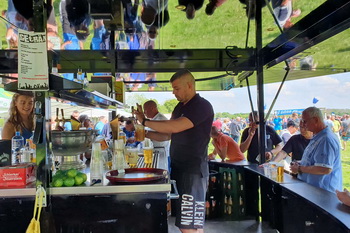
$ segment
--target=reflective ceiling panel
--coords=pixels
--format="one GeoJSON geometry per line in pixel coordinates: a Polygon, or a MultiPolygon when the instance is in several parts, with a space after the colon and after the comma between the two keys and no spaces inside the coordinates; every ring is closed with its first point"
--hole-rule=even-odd
{"type": "MultiPolygon", "coordinates": [[[[52,13],[48,21],[48,37],[51,42],[47,45],[57,51],[49,54],[52,63],[58,64],[60,73],[76,72],[79,67],[90,76],[94,72],[108,73],[116,71],[118,77],[123,76],[129,91],[171,91],[170,85],[167,83],[172,73],[181,68],[187,68],[194,71],[197,79],[202,79],[196,87],[200,90],[223,90],[246,85],[242,77],[250,76],[250,85],[256,85],[255,74],[251,75],[254,68],[255,48],[255,21],[247,18],[246,14],[249,9],[244,0],[227,0],[210,15],[206,15],[208,1],[204,1],[203,6],[195,12],[193,20],[187,19],[185,6],[179,6],[178,0],[159,0],[157,7],[168,4],[165,11],[148,27],[143,24],[141,18],[141,8],[148,4],[149,0],[61,0],[54,0],[52,13]],[[153,73],[151,78],[154,82],[142,84],[127,82],[138,81],[133,73],[143,73],[141,77],[146,77],[153,73]],[[235,50],[231,58],[225,49],[228,45],[235,50]],[[147,49],[143,51],[118,52],[118,50],[147,49]],[[149,39],[154,36],[155,27],[158,33],[155,39],[149,39]],[[90,3],[90,15],[85,10],[90,3]],[[117,52],[110,50],[115,45],[117,52]],[[61,49],[74,51],[59,52],[61,49]],[[82,50],[99,50],[92,52],[82,50]]],[[[290,72],[287,80],[291,80],[349,71],[350,31],[346,30],[331,38],[288,58],[290,72]]],[[[282,31],[291,33],[299,21],[326,2],[325,0],[304,1],[298,0],[272,0],[263,9],[262,25],[263,29],[262,37],[263,45],[267,47],[281,35],[282,31]]],[[[16,27],[30,29],[32,25],[25,18],[30,8],[24,8],[24,18],[16,10],[20,11],[28,0],[1,0],[0,8],[3,12],[0,26],[1,44],[3,50],[16,49],[16,27]]],[[[0,56],[0,72],[5,76],[16,71],[17,63],[15,51],[1,51],[0,56]]],[[[266,66],[264,75],[265,83],[280,82],[285,74],[286,63],[274,62],[272,67],[266,66]]],[[[348,1],[339,0],[345,6],[348,1]]],[[[263,56],[269,57],[270,53],[263,56]]]]}

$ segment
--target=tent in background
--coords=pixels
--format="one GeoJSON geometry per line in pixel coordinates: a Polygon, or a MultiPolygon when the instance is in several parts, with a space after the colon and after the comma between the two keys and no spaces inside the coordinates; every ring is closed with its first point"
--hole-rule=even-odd
{"type": "MultiPolygon", "coordinates": [[[[7,118],[8,116],[9,109],[13,94],[13,93],[5,91],[3,88],[0,88],[0,118],[7,118]]],[[[1,124],[0,126],[1,128],[1,124]]]]}

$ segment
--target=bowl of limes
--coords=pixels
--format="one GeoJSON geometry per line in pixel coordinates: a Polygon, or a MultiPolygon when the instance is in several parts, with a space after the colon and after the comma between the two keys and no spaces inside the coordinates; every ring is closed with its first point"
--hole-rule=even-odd
{"type": "Polygon", "coordinates": [[[59,170],[53,175],[51,185],[53,187],[67,187],[78,186],[82,185],[86,182],[87,178],[87,176],[86,174],[75,169],[70,169],[68,170],[59,170]]]}

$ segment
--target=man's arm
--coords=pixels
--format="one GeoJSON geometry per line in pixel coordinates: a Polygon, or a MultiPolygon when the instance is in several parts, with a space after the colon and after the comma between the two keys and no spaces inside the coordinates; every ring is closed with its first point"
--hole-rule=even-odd
{"type": "Polygon", "coordinates": [[[306,173],[318,175],[323,175],[330,174],[332,170],[333,169],[319,166],[300,166],[300,169],[299,169],[302,173],[306,173]]]}
{"type": "Polygon", "coordinates": [[[317,175],[326,175],[330,173],[331,173],[332,169],[330,168],[323,167],[319,166],[300,166],[299,163],[293,163],[290,167],[291,171],[296,174],[297,173],[305,173],[317,175]]]}
{"type": "Polygon", "coordinates": [[[279,162],[288,156],[288,155],[285,151],[281,150],[272,160],[274,162],[279,162]]]}
{"type": "Polygon", "coordinates": [[[220,155],[220,158],[224,161],[227,156],[227,146],[220,149],[222,150],[218,151],[217,150],[219,157],[220,155]]]}
{"type": "Polygon", "coordinates": [[[171,134],[163,133],[152,131],[147,131],[146,136],[146,138],[148,138],[152,140],[159,141],[166,141],[171,139],[171,134]]]}
{"type": "Polygon", "coordinates": [[[249,128],[248,132],[248,136],[245,141],[240,144],[240,149],[242,153],[245,153],[248,149],[250,145],[256,130],[257,129],[252,127],[250,128],[249,128]]]}
{"type": "Polygon", "coordinates": [[[271,151],[274,155],[278,153],[282,150],[283,146],[282,143],[280,143],[276,145],[274,149],[271,150],[271,151]]]}
{"type": "Polygon", "coordinates": [[[186,117],[181,117],[179,118],[170,120],[162,121],[145,121],[145,126],[146,126],[160,133],[172,134],[173,133],[178,133],[194,127],[194,124],[186,117]]]}

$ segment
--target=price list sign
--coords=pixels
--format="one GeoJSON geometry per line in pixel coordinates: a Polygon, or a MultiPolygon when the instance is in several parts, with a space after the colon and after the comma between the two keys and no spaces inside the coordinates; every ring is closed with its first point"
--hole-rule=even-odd
{"type": "Polygon", "coordinates": [[[18,35],[19,39],[18,48],[18,89],[23,90],[41,91],[49,89],[48,69],[46,37],[46,32],[31,32],[18,29],[18,35]]]}

